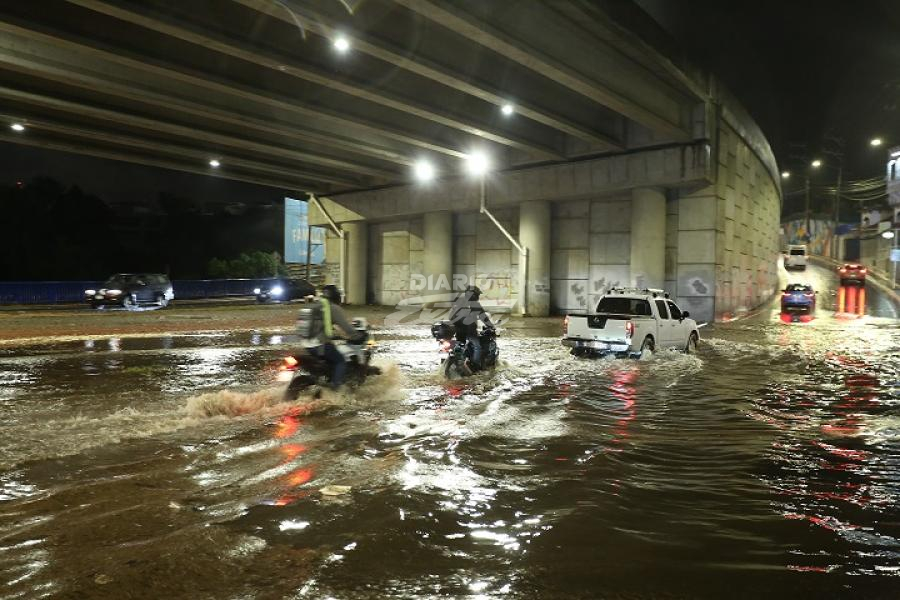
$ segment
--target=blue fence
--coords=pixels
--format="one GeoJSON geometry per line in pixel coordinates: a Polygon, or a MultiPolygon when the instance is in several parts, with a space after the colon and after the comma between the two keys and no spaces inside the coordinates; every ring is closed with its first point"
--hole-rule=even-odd
{"type": "MultiPolygon", "coordinates": [[[[50,304],[83,302],[85,289],[96,289],[103,285],[103,281],[0,281],[0,304],[50,304]]],[[[272,279],[220,279],[216,280],[173,280],[175,300],[232,297],[253,295],[253,290],[272,279]]]]}

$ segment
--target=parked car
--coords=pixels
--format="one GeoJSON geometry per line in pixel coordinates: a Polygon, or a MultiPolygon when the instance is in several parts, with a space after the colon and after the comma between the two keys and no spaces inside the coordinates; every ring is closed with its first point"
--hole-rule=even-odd
{"type": "Polygon", "coordinates": [[[867,272],[867,268],[859,264],[851,263],[847,263],[838,268],[838,273],[840,281],[840,285],[864,285],[865,283],[867,272]]]}
{"type": "Polygon", "coordinates": [[[285,302],[296,299],[300,299],[315,294],[315,287],[306,280],[298,279],[279,278],[266,283],[253,290],[257,300],[261,303],[278,301],[285,302]]]}
{"type": "Polygon", "coordinates": [[[781,304],[781,319],[786,322],[806,322],[811,321],[814,317],[816,305],[816,293],[811,285],[800,283],[794,283],[786,286],[782,293],[781,304]]]}
{"type": "Polygon", "coordinates": [[[784,261],[784,266],[786,270],[795,269],[805,270],[807,265],[807,245],[789,245],[784,261]]]}
{"type": "Polygon", "coordinates": [[[166,275],[155,273],[141,273],[137,274],[121,273],[112,275],[98,290],[91,289],[85,290],[85,299],[94,309],[109,306],[120,306],[126,308],[131,308],[141,305],[155,305],[164,307],[175,298],[171,281],[166,275]]]}
{"type": "Polygon", "coordinates": [[[687,311],[681,311],[663,290],[653,289],[615,288],[600,299],[593,314],[585,315],[573,314],[566,317],[565,324],[566,330],[562,340],[563,345],[570,347],[574,355],[591,354],[600,355],[633,356],[638,357],[649,351],[672,348],[689,353],[695,352],[699,341],[699,328],[687,311]]]}

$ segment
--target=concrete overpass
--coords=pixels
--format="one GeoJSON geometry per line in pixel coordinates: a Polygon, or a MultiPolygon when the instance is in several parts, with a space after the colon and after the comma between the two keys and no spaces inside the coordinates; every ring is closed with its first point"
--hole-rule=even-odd
{"type": "Polygon", "coordinates": [[[570,2],[367,0],[349,11],[346,3],[305,0],[149,0],[138,2],[104,0],[0,1],[0,114],[11,123],[25,124],[24,132],[3,127],[3,140],[276,186],[292,194],[311,193],[321,202],[318,223],[331,223],[342,238],[328,245],[332,276],[345,284],[350,302],[391,304],[422,294],[415,282],[463,275],[478,280],[491,300],[514,302],[529,314],[583,308],[613,283],[665,286],[698,318],[706,319],[759,303],[774,290],[780,198],[777,170],[769,146],[754,123],[714,80],[677,61],[647,17],[627,4],[574,0],[570,2]],[[475,152],[489,156],[493,167],[484,180],[484,206],[479,181],[461,175],[466,156],[475,152]],[[413,181],[411,166],[428,159],[439,177],[428,185],[413,181]],[[334,49],[338,37],[350,44],[344,53],[334,49]]]}

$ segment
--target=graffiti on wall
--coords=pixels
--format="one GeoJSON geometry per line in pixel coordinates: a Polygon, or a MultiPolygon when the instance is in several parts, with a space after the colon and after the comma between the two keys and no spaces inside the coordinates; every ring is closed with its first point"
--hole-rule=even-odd
{"type": "Polygon", "coordinates": [[[808,230],[805,219],[795,219],[782,224],[785,245],[796,244],[807,244],[809,254],[825,256],[830,256],[833,233],[833,224],[828,221],[816,219],[810,219],[808,230]]]}

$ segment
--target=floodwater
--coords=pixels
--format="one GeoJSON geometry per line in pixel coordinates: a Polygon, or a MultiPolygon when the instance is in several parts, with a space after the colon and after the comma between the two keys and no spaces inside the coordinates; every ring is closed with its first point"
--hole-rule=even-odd
{"type": "MultiPolygon", "coordinates": [[[[790,279],[812,279],[821,291],[818,318],[810,324],[783,324],[774,308],[742,321],[704,330],[699,355],[659,353],[647,360],[577,360],[560,348],[557,330],[511,330],[499,339],[503,368],[467,381],[444,382],[437,375],[437,348],[424,325],[378,332],[380,360],[387,370],[353,395],[330,395],[283,404],[274,366],[291,345],[291,336],[247,333],[151,338],[106,338],[0,350],[0,598],[612,598],[898,598],[900,591],[900,330],[892,313],[850,321],[832,317],[834,284],[814,268],[790,279]]],[[[872,291],[873,311],[893,311],[872,291]]]]}

